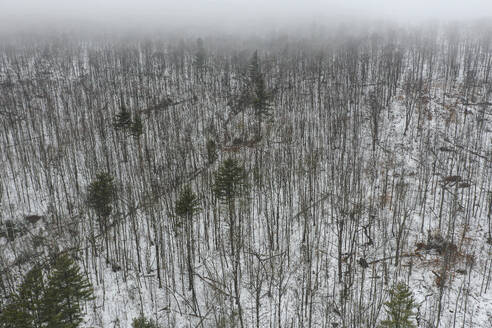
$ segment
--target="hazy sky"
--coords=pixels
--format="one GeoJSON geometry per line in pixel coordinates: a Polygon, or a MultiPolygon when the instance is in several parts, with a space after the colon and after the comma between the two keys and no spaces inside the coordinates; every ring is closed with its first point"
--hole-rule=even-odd
{"type": "Polygon", "coordinates": [[[285,23],[295,19],[310,20],[320,20],[330,18],[355,19],[362,18],[392,20],[403,22],[424,19],[452,20],[492,17],[492,0],[301,0],[174,0],[140,0],[136,1],[126,0],[0,0],[0,29],[9,26],[15,28],[36,25],[47,26],[69,24],[103,24],[122,27],[126,26],[177,25],[181,26],[194,25],[219,25],[227,24],[231,25],[252,24],[259,22],[285,23]]]}

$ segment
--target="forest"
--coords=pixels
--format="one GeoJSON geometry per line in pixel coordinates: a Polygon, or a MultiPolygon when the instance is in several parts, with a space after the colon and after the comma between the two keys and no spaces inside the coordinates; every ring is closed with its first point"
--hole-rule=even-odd
{"type": "Polygon", "coordinates": [[[0,327],[202,328],[361,327],[492,327],[492,25],[432,25],[425,26],[324,29],[318,26],[298,35],[280,32],[263,35],[165,35],[90,38],[67,33],[43,38],[7,38],[0,42],[0,327]]]}

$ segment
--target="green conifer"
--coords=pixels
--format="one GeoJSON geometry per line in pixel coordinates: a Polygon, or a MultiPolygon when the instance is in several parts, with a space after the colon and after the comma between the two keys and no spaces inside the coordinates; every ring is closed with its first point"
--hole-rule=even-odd
{"type": "Polygon", "coordinates": [[[414,299],[411,292],[405,283],[401,282],[397,284],[389,291],[390,295],[390,300],[384,303],[386,312],[389,317],[381,322],[381,327],[388,328],[412,328],[416,327],[412,320],[414,315],[413,309],[416,307],[414,299]]]}
{"type": "Polygon", "coordinates": [[[121,111],[117,114],[116,115],[113,125],[117,130],[126,130],[130,128],[132,123],[131,118],[131,113],[125,108],[127,107],[122,107],[121,111]]]}
{"type": "Polygon", "coordinates": [[[43,275],[40,267],[36,266],[28,272],[19,288],[18,293],[11,295],[11,300],[4,309],[2,309],[0,317],[0,327],[11,328],[42,328],[44,320],[42,311],[44,300],[44,286],[43,275]]]}
{"type": "Polygon", "coordinates": [[[252,91],[252,103],[254,111],[255,116],[257,121],[258,136],[260,136],[261,129],[261,125],[264,119],[269,117],[271,114],[270,99],[271,97],[269,93],[266,88],[265,80],[264,75],[261,71],[258,54],[256,50],[251,60],[249,70],[250,83],[252,91]]]}
{"type": "Polygon", "coordinates": [[[216,161],[217,157],[217,149],[215,141],[213,139],[209,139],[206,144],[207,156],[208,162],[209,164],[213,164],[216,161]]]}
{"type": "MultiPolygon", "coordinates": [[[[193,294],[194,292],[193,271],[193,265],[192,267],[194,250],[193,232],[193,228],[192,219],[195,213],[196,213],[200,210],[198,198],[191,188],[191,185],[186,185],[181,192],[179,198],[176,203],[176,215],[181,218],[180,225],[184,223],[187,254],[187,263],[189,278],[189,290],[193,290],[193,294]]],[[[195,299],[195,294],[192,295],[195,299]]]]}
{"type": "Polygon", "coordinates": [[[158,324],[157,324],[154,320],[145,318],[142,314],[137,318],[134,318],[134,319],[132,323],[132,328],[159,328],[158,324]]]}
{"type": "Polygon", "coordinates": [[[130,130],[130,134],[135,138],[136,138],[140,137],[143,133],[143,126],[141,118],[139,114],[135,114],[135,116],[134,120],[131,124],[130,130]]]}
{"type": "Polygon", "coordinates": [[[247,176],[245,170],[240,164],[238,160],[231,158],[227,158],[220,166],[215,175],[215,183],[213,187],[213,190],[218,199],[225,203],[229,203],[236,198],[245,192],[247,186],[246,181],[247,176]]]}
{"type": "Polygon", "coordinates": [[[112,208],[111,203],[114,198],[116,193],[116,189],[113,182],[113,178],[110,174],[106,173],[100,173],[96,175],[96,179],[89,185],[88,190],[88,205],[95,210],[96,214],[101,218],[107,218],[111,214],[112,208]]]}
{"type": "Polygon", "coordinates": [[[204,46],[203,41],[200,37],[197,40],[197,49],[195,55],[194,61],[198,71],[201,73],[203,70],[205,66],[206,62],[206,52],[204,46]]]}
{"type": "Polygon", "coordinates": [[[181,192],[179,197],[176,203],[176,215],[183,219],[190,220],[194,214],[200,210],[199,205],[199,201],[197,195],[193,191],[190,185],[186,185],[181,192]]]}
{"type": "Polygon", "coordinates": [[[59,254],[49,276],[45,297],[45,307],[44,312],[49,327],[64,328],[75,328],[79,326],[82,321],[82,311],[81,304],[85,301],[93,300],[93,291],[90,283],[84,275],[80,271],[79,267],[72,258],[65,254],[59,254]]]}

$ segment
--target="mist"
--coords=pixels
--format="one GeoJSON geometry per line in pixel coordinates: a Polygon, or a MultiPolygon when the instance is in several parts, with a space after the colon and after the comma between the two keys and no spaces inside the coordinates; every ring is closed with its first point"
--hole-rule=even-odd
{"type": "Polygon", "coordinates": [[[205,29],[227,31],[237,31],[285,28],[312,23],[327,24],[341,22],[359,23],[366,21],[379,21],[402,24],[418,24],[424,21],[442,22],[453,21],[466,21],[484,19],[492,16],[492,2],[485,0],[470,0],[466,1],[456,0],[374,0],[370,1],[358,0],[307,0],[303,1],[287,0],[262,1],[258,0],[192,0],[172,1],[144,0],[140,1],[120,0],[99,1],[95,0],[78,1],[62,0],[47,0],[43,1],[29,0],[0,0],[0,27],[3,33],[19,31],[30,32],[45,30],[88,29],[126,31],[161,29],[205,29]]]}
{"type": "Polygon", "coordinates": [[[492,328],[492,0],[49,0],[0,0],[0,327],[147,328],[179,327],[292,328],[383,327],[492,328]]]}

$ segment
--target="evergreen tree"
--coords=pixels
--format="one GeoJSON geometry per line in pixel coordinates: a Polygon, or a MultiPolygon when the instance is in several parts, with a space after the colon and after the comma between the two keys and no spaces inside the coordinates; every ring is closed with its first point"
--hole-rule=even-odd
{"type": "Polygon", "coordinates": [[[191,188],[190,185],[186,185],[180,194],[179,198],[176,203],[176,215],[180,217],[185,228],[186,245],[187,253],[187,264],[189,279],[189,288],[193,293],[193,300],[195,304],[196,298],[194,286],[193,275],[194,242],[193,235],[193,225],[192,221],[193,215],[200,210],[198,198],[191,188]]]}
{"type": "Polygon", "coordinates": [[[155,320],[145,318],[142,314],[137,318],[134,318],[132,324],[132,328],[159,328],[158,324],[154,321],[155,320]]]}
{"type": "Polygon", "coordinates": [[[89,185],[88,190],[88,205],[95,210],[96,214],[101,218],[107,218],[111,214],[112,208],[111,204],[116,194],[116,189],[113,181],[113,177],[107,173],[100,173],[96,175],[96,179],[89,185]]]}
{"type": "Polygon", "coordinates": [[[44,320],[42,311],[44,300],[44,281],[41,267],[35,266],[26,275],[17,293],[11,296],[11,302],[1,311],[0,320],[0,327],[5,328],[39,328],[43,327],[44,320]]]}
{"type": "Polygon", "coordinates": [[[242,328],[244,327],[241,302],[240,301],[240,279],[239,275],[241,262],[240,257],[241,253],[240,250],[243,244],[241,232],[242,230],[241,214],[236,219],[235,206],[235,199],[244,194],[247,188],[247,176],[244,169],[237,159],[227,158],[220,166],[215,175],[215,182],[213,188],[215,194],[219,200],[228,205],[229,219],[229,241],[232,264],[232,271],[235,295],[235,302],[237,306],[240,324],[242,328]]]}
{"type": "Polygon", "coordinates": [[[401,282],[397,284],[389,291],[390,295],[390,300],[384,303],[386,312],[389,317],[381,322],[381,327],[390,328],[412,328],[416,327],[412,321],[412,317],[415,315],[413,310],[416,306],[412,293],[405,283],[401,282]]]}
{"type": "Polygon", "coordinates": [[[270,95],[266,88],[265,82],[264,75],[261,71],[258,54],[256,50],[251,60],[249,71],[250,83],[252,91],[252,103],[254,111],[255,116],[257,121],[258,136],[260,135],[261,129],[261,125],[264,119],[271,115],[270,99],[270,95]]]}
{"type": "Polygon", "coordinates": [[[120,130],[129,130],[132,124],[131,115],[131,113],[123,106],[121,110],[116,116],[113,125],[115,129],[120,130]]]}
{"type": "Polygon", "coordinates": [[[207,156],[208,162],[209,164],[213,164],[216,161],[217,157],[217,149],[215,141],[213,139],[209,139],[206,144],[207,156]]]}
{"type": "Polygon", "coordinates": [[[60,254],[57,258],[48,279],[48,284],[45,295],[44,310],[44,314],[48,323],[48,327],[65,328],[75,328],[79,326],[82,321],[82,315],[81,302],[93,300],[93,291],[90,283],[84,275],[80,271],[79,267],[72,258],[65,254],[60,254]]]}
{"type": "Polygon", "coordinates": [[[134,138],[138,138],[143,132],[143,127],[142,120],[139,114],[137,112],[134,116],[134,118],[132,121],[132,116],[130,112],[123,106],[121,111],[117,114],[114,120],[113,125],[116,130],[121,130],[126,132],[134,138]]]}
{"type": "Polygon", "coordinates": [[[254,84],[261,76],[260,64],[259,61],[257,49],[253,54],[253,55],[250,61],[249,68],[249,75],[250,81],[254,84]]]}
{"type": "Polygon", "coordinates": [[[18,301],[16,295],[12,295],[13,300],[5,305],[1,310],[0,319],[0,328],[16,328],[20,327],[25,328],[31,328],[31,319],[28,313],[24,312],[19,307],[18,301]]]}
{"type": "Polygon", "coordinates": [[[196,194],[192,190],[190,185],[186,185],[181,192],[179,197],[176,203],[176,215],[180,217],[185,220],[191,220],[192,216],[200,210],[199,206],[199,202],[196,194]]]}
{"type": "Polygon", "coordinates": [[[204,46],[202,38],[198,38],[197,41],[197,49],[195,55],[194,62],[197,68],[197,69],[200,73],[200,77],[201,77],[206,63],[206,52],[204,46]]]}
{"type": "Polygon", "coordinates": [[[116,196],[116,188],[113,181],[113,177],[108,173],[100,173],[96,175],[96,179],[89,185],[88,190],[88,199],[87,199],[89,207],[95,211],[98,218],[99,227],[100,231],[104,234],[107,254],[109,251],[108,220],[108,219],[112,211],[112,203],[116,196]]]}
{"type": "Polygon", "coordinates": [[[229,203],[245,192],[247,186],[246,179],[247,177],[244,168],[240,165],[238,160],[231,158],[227,158],[220,166],[215,175],[215,184],[214,182],[213,190],[218,199],[225,203],[229,203]]]}
{"type": "Polygon", "coordinates": [[[136,138],[140,137],[143,133],[143,126],[141,118],[139,114],[135,114],[135,116],[134,120],[131,124],[130,130],[130,134],[135,138],[136,138]]]}

